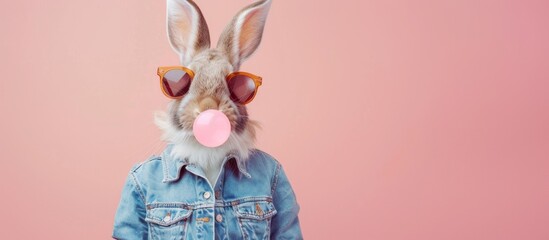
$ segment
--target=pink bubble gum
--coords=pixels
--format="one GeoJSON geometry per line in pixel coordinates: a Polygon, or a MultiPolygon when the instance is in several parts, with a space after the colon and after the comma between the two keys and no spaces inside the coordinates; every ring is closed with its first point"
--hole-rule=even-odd
{"type": "Polygon", "coordinates": [[[195,120],[193,124],[193,131],[194,135],[198,142],[205,146],[210,147],[216,147],[221,145],[226,142],[229,137],[231,131],[231,127],[230,122],[226,115],[221,112],[221,111],[210,109],[199,114],[195,120]]]}

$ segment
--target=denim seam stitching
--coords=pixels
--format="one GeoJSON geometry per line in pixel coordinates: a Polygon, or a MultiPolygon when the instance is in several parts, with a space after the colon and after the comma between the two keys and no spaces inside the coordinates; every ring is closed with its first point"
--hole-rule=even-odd
{"type": "Polygon", "coordinates": [[[190,204],[179,202],[153,202],[155,203],[151,203],[147,204],[147,207],[151,209],[158,208],[182,208],[191,210],[192,208],[190,204]]]}
{"type": "Polygon", "coordinates": [[[147,222],[147,228],[149,229],[148,234],[149,237],[150,235],[151,239],[152,240],[154,240],[154,229],[150,222],[147,222]]]}
{"type": "Polygon", "coordinates": [[[139,193],[140,197],[143,202],[144,205],[146,203],[144,195],[137,179],[133,172],[131,173],[132,179],[133,181],[138,193],[139,193]]]}
{"type": "MultiPolygon", "coordinates": [[[[148,212],[148,213],[145,220],[148,221],[156,223],[162,225],[164,225],[164,223],[169,225],[180,221],[184,219],[186,219],[190,217],[192,213],[192,209],[186,208],[176,207],[172,207],[169,209],[175,209],[179,210],[178,213],[182,212],[181,210],[185,210],[188,212],[183,212],[184,214],[180,215],[182,216],[174,217],[168,221],[164,221],[162,217],[158,217],[152,214],[152,212],[148,212]]],[[[155,209],[154,207],[149,209],[150,210],[155,209]]],[[[162,208],[162,206],[158,207],[156,208],[162,208]]],[[[148,207],[150,206],[149,204],[148,207]]]]}
{"type": "Polygon", "coordinates": [[[271,231],[272,218],[268,218],[267,220],[266,218],[267,224],[266,234],[269,234],[267,235],[270,239],[271,231]]]}
{"type": "MultiPolygon", "coordinates": [[[[264,220],[271,219],[274,215],[278,214],[277,213],[276,209],[273,208],[273,210],[262,216],[258,216],[251,214],[244,214],[237,211],[239,210],[236,210],[235,215],[237,218],[242,219],[247,219],[260,220],[264,220]]],[[[234,207],[238,209],[238,206],[236,206],[234,207]]]]}
{"type": "Polygon", "coordinates": [[[150,209],[159,208],[182,208],[190,210],[209,208],[216,207],[225,207],[232,206],[236,204],[252,202],[263,201],[272,202],[273,200],[271,196],[260,196],[256,197],[246,197],[228,201],[221,200],[214,203],[205,203],[191,204],[180,202],[161,202],[149,203],[145,206],[150,209]]]}
{"type": "Polygon", "coordinates": [[[189,219],[187,218],[185,218],[183,224],[184,224],[183,231],[183,239],[187,239],[187,230],[189,223],[188,224],[189,219]]]}
{"type": "MultiPolygon", "coordinates": [[[[248,239],[248,237],[245,233],[244,228],[242,224],[242,221],[239,217],[238,220],[239,227],[241,231],[243,238],[244,239],[248,239]]],[[[233,212],[234,210],[236,214],[236,210],[234,206],[233,207],[233,212]]]]}
{"type": "Polygon", "coordinates": [[[277,185],[278,181],[278,176],[280,171],[281,165],[277,163],[277,166],[275,170],[274,176],[272,182],[271,195],[274,195],[274,193],[276,190],[277,185]]]}

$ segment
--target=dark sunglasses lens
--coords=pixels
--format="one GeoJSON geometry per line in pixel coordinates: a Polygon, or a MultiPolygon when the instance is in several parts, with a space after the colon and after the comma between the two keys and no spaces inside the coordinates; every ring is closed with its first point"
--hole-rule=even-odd
{"type": "Polygon", "coordinates": [[[253,79],[244,75],[237,75],[233,77],[228,81],[228,86],[231,93],[232,100],[240,103],[244,103],[252,98],[256,89],[255,83],[253,79]]]}
{"type": "Polygon", "coordinates": [[[189,74],[182,70],[177,69],[166,72],[162,80],[163,86],[165,92],[172,97],[180,97],[184,95],[188,91],[190,84],[191,78],[189,74]]]}

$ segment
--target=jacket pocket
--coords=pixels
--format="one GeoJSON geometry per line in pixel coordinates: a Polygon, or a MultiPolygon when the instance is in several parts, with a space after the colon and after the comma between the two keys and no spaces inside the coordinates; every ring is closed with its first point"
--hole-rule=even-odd
{"type": "Polygon", "coordinates": [[[238,219],[239,225],[244,239],[269,239],[270,234],[271,218],[276,214],[276,210],[271,200],[269,198],[264,200],[257,200],[242,202],[232,205],[236,216],[238,219]]]}
{"type": "Polygon", "coordinates": [[[145,221],[149,223],[149,235],[152,240],[158,240],[162,239],[171,240],[180,240],[185,239],[187,230],[188,220],[193,210],[183,207],[164,206],[156,204],[157,206],[153,207],[149,206],[147,208],[147,212],[145,221]]]}

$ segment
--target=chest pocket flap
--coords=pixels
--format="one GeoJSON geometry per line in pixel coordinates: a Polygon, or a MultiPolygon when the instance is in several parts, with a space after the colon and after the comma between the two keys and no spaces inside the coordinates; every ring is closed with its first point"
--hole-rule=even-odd
{"type": "Polygon", "coordinates": [[[168,226],[183,220],[187,218],[192,214],[192,210],[186,208],[174,207],[160,207],[147,210],[146,221],[154,223],[163,226],[168,226]]]}
{"type": "Polygon", "coordinates": [[[269,218],[275,215],[277,211],[271,201],[252,201],[248,202],[244,202],[237,204],[234,206],[237,217],[250,219],[263,220],[269,218]]]}

